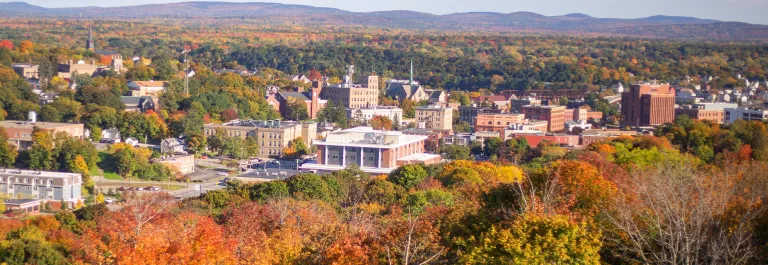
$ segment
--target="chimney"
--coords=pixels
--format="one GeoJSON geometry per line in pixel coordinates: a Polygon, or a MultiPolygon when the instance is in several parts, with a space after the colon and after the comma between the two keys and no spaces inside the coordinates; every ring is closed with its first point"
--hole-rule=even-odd
{"type": "Polygon", "coordinates": [[[68,63],[70,65],[74,64],[73,63],[73,60],[69,60],[68,63]]]}

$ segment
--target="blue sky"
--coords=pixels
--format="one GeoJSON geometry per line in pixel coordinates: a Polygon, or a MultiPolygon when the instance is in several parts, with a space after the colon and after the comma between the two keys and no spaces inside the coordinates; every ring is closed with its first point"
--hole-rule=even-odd
{"type": "MultiPolygon", "coordinates": [[[[768,0],[604,0],[415,0],[273,0],[265,2],[272,2],[340,8],[344,10],[357,11],[409,10],[439,14],[476,11],[489,11],[507,13],[519,11],[528,11],[548,15],[561,15],[571,13],[583,13],[597,17],[624,18],[634,18],[661,15],[688,16],[721,20],[726,21],[737,21],[768,25],[768,0]]],[[[25,2],[47,7],[100,6],[115,6],[178,2],[183,0],[72,0],[25,0],[25,2]]],[[[232,2],[254,2],[254,0],[246,1],[228,0],[232,2]]],[[[0,0],[6,2],[20,0],[0,0]]]]}

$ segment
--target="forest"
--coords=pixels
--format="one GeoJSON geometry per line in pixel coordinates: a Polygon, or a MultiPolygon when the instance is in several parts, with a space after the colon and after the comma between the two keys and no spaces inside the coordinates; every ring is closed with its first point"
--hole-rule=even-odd
{"type": "MultiPolygon", "coordinates": [[[[36,130],[31,150],[18,151],[0,136],[0,166],[78,172],[86,175],[87,204],[25,219],[0,219],[0,263],[13,264],[764,264],[768,262],[768,213],[764,202],[768,194],[768,129],[763,121],[740,121],[725,126],[682,116],[658,129],[656,136],[620,137],[573,150],[544,142],[534,147],[523,141],[491,138],[469,147],[429,147],[450,160],[436,165],[406,165],[387,175],[369,175],[354,167],[324,175],[305,173],[287,179],[260,183],[228,182],[226,189],[179,201],[167,194],[120,193],[119,209],[108,209],[89,184],[90,169],[99,164],[122,175],[158,180],[178,175],[168,168],[147,164],[156,152],[119,144],[100,154],[90,142],[36,130]],[[472,161],[482,153],[490,161],[472,161]]],[[[167,137],[182,137],[193,154],[215,153],[237,159],[247,157],[258,149],[256,140],[203,134],[203,125],[238,119],[278,119],[281,115],[265,101],[265,88],[273,84],[284,90],[309,86],[291,79],[295,75],[341,77],[347,63],[382,76],[380,80],[408,78],[410,59],[414,62],[415,79],[430,88],[450,90],[450,101],[468,105],[470,96],[512,89],[581,89],[589,105],[613,117],[618,113],[602,98],[613,93],[604,89],[617,83],[656,80],[686,87],[707,83],[710,89],[738,88],[747,80],[761,82],[760,89],[767,89],[768,46],[758,43],[699,42],[630,38],[435,33],[405,30],[309,28],[298,26],[219,25],[215,27],[149,19],[143,22],[0,18],[0,119],[25,120],[28,111],[37,111],[41,121],[84,123],[94,141],[102,129],[117,128],[124,137],[135,137],[141,142],[157,143],[167,137]],[[123,55],[126,73],[107,70],[66,80],[56,76],[56,65],[71,60],[94,60],[108,66],[111,60],[84,49],[89,26],[94,32],[97,50],[114,50],[123,55]],[[141,80],[168,80],[157,111],[126,112],[119,98],[128,92],[127,82],[141,80]],[[40,89],[59,94],[53,102],[41,106],[29,83],[10,68],[13,63],[39,64],[40,89]],[[186,93],[184,87],[185,68],[195,71],[186,93]],[[73,91],[68,80],[78,84],[73,91]]],[[[338,106],[330,106],[320,114],[339,123],[350,124],[338,106]]],[[[418,103],[382,98],[380,102],[412,109],[418,103]]],[[[306,154],[312,148],[296,143],[292,153],[306,154]]],[[[376,119],[374,127],[400,126],[376,119]]]]}

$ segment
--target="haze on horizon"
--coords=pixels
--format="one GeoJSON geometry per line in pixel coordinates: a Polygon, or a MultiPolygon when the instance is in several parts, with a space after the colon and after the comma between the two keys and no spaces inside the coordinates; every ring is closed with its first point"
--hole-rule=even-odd
{"type": "MultiPolygon", "coordinates": [[[[635,1],[597,0],[541,0],[537,1],[515,0],[422,0],[418,1],[400,0],[379,1],[363,0],[267,0],[263,1],[251,0],[228,0],[225,2],[271,2],[336,8],[349,11],[362,12],[397,10],[406,10],[438,14],[443,14],[463,12],[493,12],[508,13],[522,11],[533,12],[549,16],[573,13],[581,13],[600,18],[638,18],[658,15],[679,16],[685,16],[726,21],[735,21],[768,25],[768,18],[765,14],[768,9],[768,0],[655,0],[635,1]]],[[[77,7],[90,6],[113,7],[119,6],[183,2],[186,0],[114,0],[110,1],[96,0],[73,0],[69,1],[53,0],[24,0],[23,2],[46,7],[77,7]]],[[[20,1],[22,0],[0,0],[4,2],[20,1]]]]}

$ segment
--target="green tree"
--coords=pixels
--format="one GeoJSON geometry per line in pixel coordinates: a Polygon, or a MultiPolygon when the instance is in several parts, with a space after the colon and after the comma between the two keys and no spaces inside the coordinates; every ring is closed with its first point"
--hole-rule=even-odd
{"type": "Polygon", "coordinates": [[[396,169],[396,170],[389,174],[388,180],[396,184],[401,186],[406,189],[410,189],[415,187],[427,178],[427,173],[425,169],[419,164],[408,164],[403,166],[396,169]]]}
{"type": "Polygon", "coordinates": [[[330,199],[329,187],[322,177],[315,174],[299,174],[287,180],[290,193],[294,196],[310,199],[315,199],[326,200],[330,199]]]}
{"type": "Polygon", "coordinates": [[[470,152],[470,148],[466,146],[462,145],[443,145],[441,148],[441,152],[446,159],[459,160],[471,160],[470,152]]]}
{"type": "Polygon", "coordinates": [[[13,166],[18,156],[18,152],[16,147],[8,143],[8,137],[5,128],[0,127],[0,167],[8,168],[13,166]]]}
{"type": "Polygon", "coordinates": [[[15,239],[17,240],[12,240],[0,246],[0,261],[4,264],[13,265],[30,264],[63,265],[68,263],[64,256],[53,246],[47,243],[36,240],[28,239],[15,239]]]}
{"type": "Polygon", "coordinates": [[[285,119],[292,120],[300,121],[309,119],[308,109],[304,101],[295,98],[289,97],[286,103],[285,119]]]}
{"type": "Polygon", "coordinates": [[[469,249],[460,255],[460,263],[466,264],[600,264],[601,233],[592,229],[585,223],[575,223],[565,216],[544,217],[531,214],[525,214],[513,222],[510,227],[495,226],[472,242],[469,249]]]}

